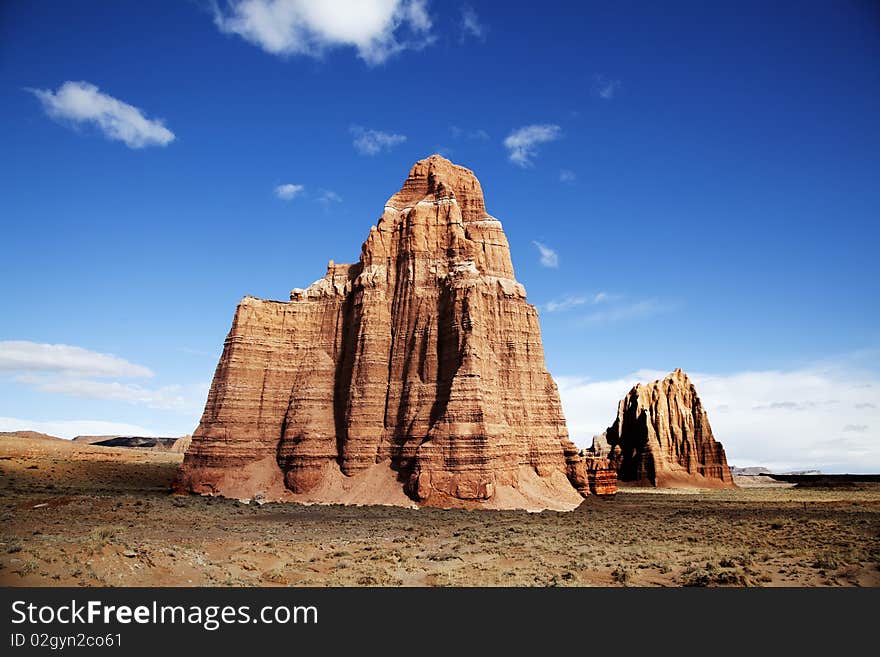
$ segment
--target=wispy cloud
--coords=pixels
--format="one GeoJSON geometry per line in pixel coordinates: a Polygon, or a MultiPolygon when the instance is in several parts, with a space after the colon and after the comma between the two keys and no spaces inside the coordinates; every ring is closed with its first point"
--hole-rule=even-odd
{"type": "Polygon", "coordinates": [[[275,193],[277,197],[283,200],[291,200],[301,194],[305,189],[304,185],[287,183],[280,185],[275,188],[275,193]]]}
{"type": "Polygon", "coordinates": [[[343,200],[335,191],[323,189],[318,192],[317,201],[327,206],[333,203],[339,203],[343,201],[343,200]]]}
{"type": "Polygon", "coordinates": [[[645,299],[636,301],[626,302],[607,308],[593,312],[580,319],[580,323],[585,326],[594,326],[650,317],[671,311],[678,307],[678,304],[654,299],[645,299]]]}
{"type": "MultiPolygon", "coordinates": [[[[829,472],[877,472],[880,468],[880,412],[872,400],[880,386],[880,378],[874,373],[858,371],[842,361],[834,364],[825,363],[794,370],[743,371],[724,374],[688,372],[707,410],[715,437],[723,443],[730,463],[741,466],[766,466],[777,471],[816,468],[829,472]],[[842,426],[840,404],[828,403],[846,398],[851,424],[842,426]],[[777,404],[781,390],[789,400],[797,400],[799,410],[777,404]],[[765,409],[756,417],[755,406],[765,409]]],[[[619,401],[636,382],[648,382],[667,375],[667,371],[645,370],[610,380],[592,380],[581,377],[557,377],[569,430],[576,443],[588,446],[593,435],[604,431],[613,421],[619,401]]],[[[670,363],[670,370],[679,363],[670,363]]]]}
{"type": "Polygon", "coordinates": [[[560,181],[564,183],[570,183],[576,181],[576,175],[573,171],[566,169],[561,169],[559,176],[560,181]]]}
{"type": "Polygon", "coordinates": [[[474,9],[470,5],[466,5],[462,8],[461,17],[461,29],[462,39],[467,36],[471,36],[481,40],[485,38],[485,29],[474,9]]]}
{"type": "Polygon", "coordinates": [[[550,313],[566,311],[576,307],[587,305],[594,305],[606,302],[616,297],[604,292],[599,292],[590,296],[578,295],[568,295],[557,300],[552,300],[542,305],[542,307],[545,311],[550,313]]]}
{"type": "MultiPolygon", "coordinates": [[[[539,306],[546,313],[558,313],[580,308],[591,311],[584,315],[577,316],[572,320],[581,326],[598,326],[650,317],[661,313],[668,312],[678,307],[678,303],[653,299],[632,300],[620,294],[601,291],[594,294],[569,294],[557,299],[553,299],[539,306]]],[[[558,264],[558,259],[553,261],[551,255],[551,262],[558,264]]]]}
{"type": "Polygon", "coordinates": [[[593,89],[595,94],[604,100],[612,100],[617,94],[623,85],[619,79],[612,79],[600,74],[596,74],[593,79],[593,89]]]}
{"type": "Polygon", "coordinates": [[[390,149],[406,141],[407,137],[401,134],[389,133],[377,130],[367,129],[361,126],[354,125],[350,127],[350,132],[353,137],[353,146],[358,153],[371,156],[390,149]]]}
{"type": "Polygon", "coordinates": [[[540,262],[542,266],[550,268],[557,268],[559,264],[559,259],[556,251],[544,244],[538,241],[532,241],[533,245],[538,249],[540,256],[540,262]]]}
{"type": "Polygon", "coordinates": [[[453,138],[458,139],[478,140],[483,141],[490,139],[490,135],[485,130],[481,129],[467,130],[455,125],[450,126],[450,133],[453,138]]]}
{"type": "Polygon", "coordinates": [[[154,145],[165,146],[175,140],[175,134],[165,127],[163,121],[158,119],[148,119],[139,108],[101,92],[97,86],[84,81],[66,81],[55,92],[45,89],[26,89],[39,99],[47,115],[57,120],[77,125],[92,124],[98,127],[108,139],[121,141],[131,148],[136,149],[154,145]]]}
{"type": "Polygon", "coordinates": [[[231,0],[222,7],[215,3],[213,7],[215,24],[223,33],[236,34],[267,52],[279,56],[302,55],[321,57],[326,51],[341,47],[352,47],[368,65],[377,65],[405,50],[419,50],[433,42],[432,23],[425,0],[231,0]]]}
{"type": "Polygon", "coordinates": [[[95,377],[125,377],[148,378],[153,376],[153,372],[147,367],[135,364],[114,355],[91,351],[74,345],[38,343],[27,341],[1,341],[0,346],[0,371],[13,372],[52,372],[95,377]]]}
{"type": "Polygon", "coordinates": [[[586,304],[588,301],[587,297],[581,296],[568,296],[558,300],[550,301],[543,305],[543,309],[551,313],[565,311],[586,304]]]}
{"type": "Polygon", "coordinates": [[[519,128],[505,138],[504,145],[507,149],[510,161],[522,167],[530,167],[538,153],[537,145],[560,139],[562,132],[560,126],[552,124],[534,124],[519,128]]]}
{"type": "Polygon", "coordinates": [[[199,410],[204,404],[207,394],[208,384],[194,384],[189,386],[173,385],[151,388],[136,384],[113,381],[99,381],[65,376],[23,375],[15,378],[16,383],[30,386],[42,392],[61,395],[110,401],[120,401],[155,409],[190,413],[199,410]]]}
{"type": "Polygon", "coordinates": [[[130,382],[125,379],[148,379],[154,377],[153,371],[142,365],[135,364],[114,355],[101,353],[70,345],[38,343],[26,341],[2,341],[0,345],[0,373],[6,373],[12,382],[45,393],[112,401],[121,401],[156,409],[195,413],[203,406],[208,387],[206,383],[152,387],[130,382]]]}
{"type": "Polygon", "coordinates": [[[147,436],[160,436],[165,434],[154,429],[128,423],[99,420],[38,420],[10,417],[0,417],[0,431],[20,431],[31,430],[66,439],[71,439],[79,435],[124,435],[147,436]]]}

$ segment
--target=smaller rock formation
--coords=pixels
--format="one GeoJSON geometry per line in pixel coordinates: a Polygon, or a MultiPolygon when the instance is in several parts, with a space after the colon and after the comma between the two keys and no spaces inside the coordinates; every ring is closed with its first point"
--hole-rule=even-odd
{"type": "Polygon", "coordinates": [[[178,453],[185,454],[191,443],[192,439],[191,435],[187,434],[187,435],[177,438],[171,446],[170,451],[174,453],[178,453]]]}
{"type": "Polygon", "coordinates": [[[607,458],[599,457],[592,454],[585,450],[582,454],[584,460],[590,492],[593,494],[601,496],[614,495],[617,491],[617,474],[613,466],[607,458]]]}
{"type": "Polygon", "coordinates": [[[614,495],[617,491],[617,474],[614,466],[606,454],[600,454],[593,448],[588,448],[573,454],[567,454],[567,460],[569,464],[568,477],[572,483],[585,498],[590,494],[602,496],[614,495]]]}
{"type": "Polygon", "coordinates": [[[689,377],[679,368],[663,379],[634,386],[619,405],[616,419],[603,435],[595,437],[591,453],[599,457],[607,457],[615,470],[621,483],[640,486],[722,488],[735,487],[722,445],[714,439],[707,414],[689,377]]]}

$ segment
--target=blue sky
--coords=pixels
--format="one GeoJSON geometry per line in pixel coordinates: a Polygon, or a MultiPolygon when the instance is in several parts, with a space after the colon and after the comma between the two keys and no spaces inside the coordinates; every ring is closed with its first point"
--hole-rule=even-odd
{"type": "Polygon", "coordinates": [[[518,276],[540,313],[548,366],[559,381],[572,434],[582,445],[612,420],[617,401],[635,381],[681,367],[696,377],[719,439],[734,463],[855,470],[880,469],[877,217],[880,199],[880,10],[868,3],[813,2],[519,3],[382,1],[347,4],[252,0],[246,3],[170,2],[5,2],[0,10],[0,217],[4,245],[0,281],[5,310],[0,328],[0,428],[43,427],[65,434],[138,429],[177,435],[193,431],[237,301],[245,294],[279,299],[323,275],[327,260],[354,261],[370,228],[414,161],[437,151],[474,170],[483,184],[489,211],[504,223],[518,276]]]}

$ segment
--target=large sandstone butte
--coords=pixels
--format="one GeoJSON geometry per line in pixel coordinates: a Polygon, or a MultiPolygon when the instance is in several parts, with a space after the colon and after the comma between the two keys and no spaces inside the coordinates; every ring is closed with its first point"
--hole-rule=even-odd
{"type": "Polygon", "coordinates": [[[515,277],[507,241],[500,222],[486,212],[480,184],[472,172],[437,155],[415,163],[401,190],[389,199],[356,264],[329,264],[325,276],[306,289],[293,289],[288,303],[245,297],[239,305],[216,372],[200,424],[187,451],[178,482],[179,489],[231,497],[328,502],[541,509],[572,509],[590,492],[610,493],[608,460],[582,456],[570,442],[556,386],[545,366],[537,314],[515,277]]]}
{"type": "Polygon", "coordinates": [[[665,378],[648,384],[638,384],[620,401],[616,419],[603,435],[596,437],[590,453],[609,458],[621,483],[640,486],[722,488],[735,487],[727,462],[723,446],[714,438],[707,414],[692,382],[681,369],[677,369],[665,378]]]}

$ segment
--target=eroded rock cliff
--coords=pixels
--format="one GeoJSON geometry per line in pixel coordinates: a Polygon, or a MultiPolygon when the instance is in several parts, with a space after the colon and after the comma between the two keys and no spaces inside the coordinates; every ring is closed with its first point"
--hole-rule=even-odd
{"type": "Polygon", "coordinates": [[[648,384],[638,384],[620,401],[616,419],[603,435],[594,438],[592,453],[609,458],[620,482],[632,485],[664,487],[705,487],[714,488],[735,487],[727,462],[723,447],[713,436],[708,417],[692,382],[681,369],[677,369],[665,378],[648,384]]]}
{"type": "Polygon", "coordinates": [[[305,289],[293,289],[288,303],[246,297],[238,307],[218,365],[201,422],[186,453],[177,486],[195,492],[248,498],[260,493],[267,499],[339,502],[568,509],[578,505],[601,465],[588,463],[569,440],[556,386],[546,369],[537,314],[515,276],[502,224],[486,212],[481,185],[472,172],[436,155],[415,164],[401,190],[390,198],[363,246],[359,263],[338,265],[331,261],[324,277],[305,289]]]}

